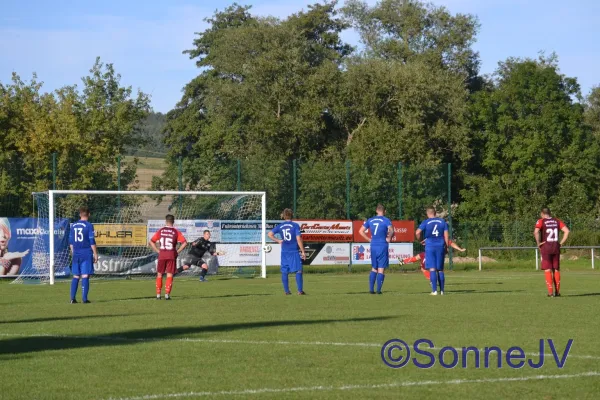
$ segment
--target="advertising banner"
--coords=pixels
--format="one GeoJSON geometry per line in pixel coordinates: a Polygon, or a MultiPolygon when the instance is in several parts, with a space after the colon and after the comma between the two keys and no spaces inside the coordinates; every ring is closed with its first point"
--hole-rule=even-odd
{"type": "MultiPolygon", "coordinates": [[[[221,243],[261,243],[261,221],[254,220],[242,221],[221,221],[221,243]]],[[[266,235],[282,221],[265,221],[266,228],[265,235],[266,235]]],[[[266,236],[266,242],[269,243],[276,243],[275,242],[266,236]]]]}
{"type": "MultiPolygon", "coordinates": [[[[390,264],[397,263],[399,258],[408,258],[413,256],[413,243],[390,243],[388,253],[389,254],[390,264]]],[[[352,243],[352,264],[371,264],[371,251],[369,243],[352,243]]]]}
{"type": "MultiPolygon", "coordinates": [[[[414,239],[415,228],[414,221],[407,221],[393,220],[392,224],[394,228],[394,236],[392,239],[392,243],[412,243],[414,239]]],[[[353,221],[353,241],[356,243],[366,243],[367,241],[361,236],[359,232],[365,221],[353,221]]],[[[370,232],[367,231],[367,236],[371,238],[370,232]]]]}
{"type": "Polygon", "coordinates": [[[353,238],[353,226],[352,221],[344,220],[297,220],[296,222],[300,225],[302,238],[305,242],[320,242],[324,243],[341,242],[351,242],[353,238]]]}
{"type": "Polygon", "coordinates": [[[99,247],[130,246],[147,246],[148,241],[147,234],[147,224],[94,224],[94,229],[96,244],[99,247]]]}
{"type": "Polygon", "coordinates": [[[31,264],[33,245],[35,237],[38,232],[37,223],[37,219],[33,218],[0,218],[0,276],[11,276],[13,277],[22,273],[26,265],[31,264]]]}
{"type": "MultiPolygon", "coordinates": [[[[221,242],[221,221],[217,220],[176,220],[174,227],[181,231],[188,242],[191,242],[199,238],[203,235],[204,230],[209,230],[211,233],[211,241],[217,242],[221,242]]],[[[165,226],[165,220],[149,220],[147,224],[148,230],[148,235],[147,233],[148,240],[153,236],[156,231],[165,226]]]]}

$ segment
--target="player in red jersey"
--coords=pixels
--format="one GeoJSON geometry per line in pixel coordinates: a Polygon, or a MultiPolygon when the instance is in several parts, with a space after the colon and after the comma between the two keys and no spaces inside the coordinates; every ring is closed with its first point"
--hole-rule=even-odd
{"type": "MultiPolygon", "coordinates": [[[[408,264],[420,261],[421,270],[428,281],[430,278],[430,271],[425,268],[425,252],[422,252],[416,256],[399,260],[400,265],[408,264]]],[[[460,252],[466,251],[466,249],[462,248],[454,243],[453,241],[449,240],[450,246],[460,252]]],[[[447,248],[446,251],[447,254],[447,248]]]]}
{"type": "Polygon", "coordinates": [[[549,208],[542,208],[541,213],[541,219],[538,220],[535,226],[534,235],[537,245],[541,252],[542,258],[542,269],[545,273],[545,278],[548,291],[548,297],[560,297],[560,248],[566,241],[569,235],[570,229],[560,220],[552,217],[549,208]],[[559,230],[563,232],[562,240],[559,241],[559,230]]]}
{"type": "Polygon", "coordinates": [[[160,229],[154,234],[149,243],[153,250],[159,254],[158,257],[156,285],[156,297],[159,301],[161,297],[163,274],[167,273],[167,279],[165,287],[165,300],[171,300],[170,296],[173,280],[173,276],[176,272],[176,262],[178,254],[186,247],[187,242],[182,233],[173,226],[175,220],[173,215],[166,215],[166,226],[160,229]],[[177,243],[180,243],[180,247],[177,249],[177,243]],[[156,247],[158,242],[161,248],[156,247]]]}

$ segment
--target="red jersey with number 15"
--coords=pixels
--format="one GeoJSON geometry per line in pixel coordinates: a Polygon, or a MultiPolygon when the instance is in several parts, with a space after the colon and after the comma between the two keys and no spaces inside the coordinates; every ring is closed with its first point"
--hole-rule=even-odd
{"type": "Polygon", "coordinates": [[[159,229],[151,238],[152,242],[158,243],[159,250],[158,260],[173,260],[177,259],[177,243],[184,243],[186,240],[182,233],[178,230],[176,228],[167,226],[159,229]]]}
{"type": "Polygon", "coordinates": [[[540,248],[542,254],[560,254],[559,233],[566,225],[562,221],[555,218],[543,218],[538,220],[535,227],[541,231],[542,235],[541,243],[545,242],[540,248]]]}

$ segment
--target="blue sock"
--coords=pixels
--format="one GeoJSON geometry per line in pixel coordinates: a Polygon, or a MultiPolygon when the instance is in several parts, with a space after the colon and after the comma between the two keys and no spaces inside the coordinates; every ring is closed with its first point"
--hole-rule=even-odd
{"type": "Polygon", "coordinates": [[[79,282],[79,278],[73,278],[71,284],[71,289],[70,291],[71,299],[75,299],[78,287],[79,282]]]}
{"type": "Polygon", "coordinates": [[[437,271],[430,271],[430,279],[432,290],[432,292],[436,292],[437,290],[437,281],[438,277],[437,275],[437,271]]]}
{"type": "Polygon", "coordinates": [[[439,271],[439,281],[440,289],[443,293],[444,290],[445,282],[445,275],[443,271],[439,271]]]}
{"type": "Polygon", "coordinates": [[[301,273],[296,273],[296,281],[298,293],[303,291],[303,274],[301,273]]]}
{"type": "Polygon", "coordinates": [[[369,276],[369,284],[370,292],[374,292],[374,288],[376,280],[377,274],[378,276],[377,272],[371,271],[370,275],[369,276]]]}
{"type": "Polygon", "coordinates": [[[82,301],[86,302],[88,298],[89,286],[89,278],[82,278],[82,285],[81,283],[82,289],[82,301]]]}
{"type": "Polygon", "coordinates": [[[377,292],[381,292],[383,283],[384,281],[385,275],[380,273],[378,273],[376,278],[377,282],[377,292]]]}
{"type": "Polygon", "coordinates": [[[288,293],[289,291],[289,281],[288,274],[286,273],[282,273],[282,280],[283,286],[285,293],[288,293]]]}

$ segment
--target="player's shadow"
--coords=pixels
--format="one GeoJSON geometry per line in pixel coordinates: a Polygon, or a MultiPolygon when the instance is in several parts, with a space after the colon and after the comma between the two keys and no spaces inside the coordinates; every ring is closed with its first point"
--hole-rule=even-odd
{"type": "MultiPolygon", "coordinates": [[[[19,354],[24,354],[42,351],[55,350],[60,350],[127,345],[158,341],[183,339],[186,335],[193,335],[207,333],[217,333],[256,329],[290,326],[295,327],[337,323],[356,322],[367,322],[382,321],[397,318],[392,316],[340,319],[310,320],[290,320],[250,322],[212,325],[202,326],[172,327],[134,330],[94,336],[41,336],[23,337],[0,340],[0,358],[4,360],[6,356],[10,357],[19,354]]],[[[195,340],[188,336],[188,340],[195,340]]],[[[198,336],[198,340],[203,339],[198,336]]]]}
{"type": "Polygon", "coordinates": [[[561,295],[561,297],[581,297],[596,296],[600,296],[600,293],[585,293],[581,294],[577,294],[561,295]]]}
{"type": "Polygon", "coordinates": [[[467,289],[463,290],[450,290],[446,292],[449,294],[489,294],[508,293],[512,293],[525,292],[525,290],[490,290],[488,291],[484,290],[467,289]]]}
{"type": "MultiPolygon", "coordinates": [[[[267,296],[271,296],[274,294],[258,293],[256,294],[232,294],[222,295],[208,296],[200,294],[196,295],[190,295],[174,296],[173,299],[202,299],[219,298],[242,297],[267,296]]],[[[155,296],[144,296],[140,297],[136,297],[118,298],[106,300],[95,300],[94,303],[109,303],[123,301],[142,300],[146,300],[157,301],[155,296]]]]}
{"type": "Polygon", "coordinates": [[[505,283],[501,282],[472,282],[474,283],[466,282],[460,282],[458,283],[446,284],[447,287],[458,286],[462,286],[481,285],[501,285],[505,283]]]}
{"type": "Polygon", "coordinates": [[[0,321],[0,324],[9,324],[32,323],[50,322],[59,321],[66,321],[87,319],[102,318],[122,317],[126,317],[136,315],[145,315],[143,314],[113,314],[111,315],[92,315],[70,316],[47,317],[37,318],[33,318],[17,320],[0,321]]]}

